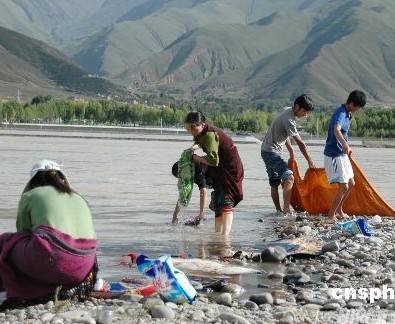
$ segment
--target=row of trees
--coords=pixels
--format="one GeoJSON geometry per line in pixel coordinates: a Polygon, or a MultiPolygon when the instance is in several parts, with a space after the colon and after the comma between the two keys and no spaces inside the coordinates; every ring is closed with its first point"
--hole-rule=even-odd
{"type": "MultiPolygon", "coordinates": [[[[114,125],[130,125],[159,126],[162,119],[162,125],[168,127],[179,126],[183,126],[183,122],[187,113],[191,110],[191,106],[187,103],[180,106],[147,107],[143,105],[133,105],[111,101],[78,101],[56,100],[48,99],[48,97],[43,97],[39,98],[34,98],[30,104],[22,104],[12,101],[0,103],[0,119],[3,121],[29,123],[33,122],[52,123],[77,124],[87,123],[91,124],[114,125]]],[[[274,114],[270,112],[254,111],[248,110],[242,113],[234,114],[227,112],[211,112],[206,115],[211,121],[219,127],[228,129],[234,131],[242,131],[259,133],[266,131],[273,118],[274,114]]]]}
{"type": "MultiPolygon", "coordinates": [[[[361,111],[353,115],[350,131],[350,136],[363,137],[372,137],[395,138],[395,108],[388,108],[372,107],[370,108],[365,108],[361,111]]],[[[328,127],[333,110],[334,109],[322,109],[318,112],[314,112],[307,121],[305,128],[306,131],[312,134],[320,136],[326,136],[328,127]]]]}
{"type": "MultiPolygon", "coordinates": [[[[50,97],[36,97],[28,104],[23,104],[13,101],[4,102],[0,103],[0,120],[4,122],[21,122],[28,123],[32,122],[51,123],[78,124],[125,125],[134,125],[159,126],[161,121],[165,127],[182,126],[186,115],[192,108],[189,103],[182,103],[177,106],[148,107],[143,105],[133,105],[111,101],[87,101],[55,100],[50,97]]],[[[264,110],[260,107],[249,107],[244,111],[231,111],[230,107],[213,109],[209,105],[202,105],[197,108],[203,111],[210,120],[218,127],[235,131],[261,133],[266,132],[278,111],[272,109],[264,110]]],[[[395,137],[395,108],[369,108],[355,115],[351,128],[351,135],[362,137],[395,137]]],[[[333,109],[326,108],[316,111],[310,115],[308,119],[301,123],[305,130],[313,135],[325,136],[333,109]]]]}

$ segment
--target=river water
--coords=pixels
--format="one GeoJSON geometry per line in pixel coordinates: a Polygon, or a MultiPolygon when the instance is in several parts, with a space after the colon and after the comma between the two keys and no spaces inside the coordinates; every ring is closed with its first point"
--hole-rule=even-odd
{"type": "MultiPolygon", "coordinates": [[[[132,251],[154,257],[163,254],[179,255],[181,251],[195,256],[218,254],[224,245],[214,234],[214,222],[212,213],[208,212],[209,220],[197,229],[184,226],[170,226],[172,214],[177,198],[176,180],[171,174],[171,166],[178,158],[183,149],[188,147],[189,143],[100,139],[68,138],[48,138],[0,136],[0,177],[2,183],[0,187],[0,232],[15,230],[15,219],[17,206],[20,195],[28,179],[29,171],[34,162],[40,159],[52,159],[63,163],[65,172],[74,189],[86,198],[91,207],[98,238],[100,243],[99,260],[102,277],[118,278],[127,274],[129,270],[119,266],[120,255],[132,251]]],[[[232,248],[255,249],[259,250],[265,239],[275,239],[272,229],[273,225],[278,219],[274,216],[267,176],[260,155],[260,146],[256,144],[239,144],[238,148],[245,167],[244,201],[237,207],[231,237],[232,248]]],[[[394,165],[395,149],[354,148],[354,157],[378,190],[391,205],[395,205],[395,170],[394,165]]],[[[185,218],[192,217],[198,209],[198,191],[196,188],[190,206],[186,212],[185,218]]],[[[322,147],[315,146],[310,149],[318,167],[323,164],[322,147]]],[[[301,169],[305,170],[306,164],[299,154],[298,159],[301,169]]]]}

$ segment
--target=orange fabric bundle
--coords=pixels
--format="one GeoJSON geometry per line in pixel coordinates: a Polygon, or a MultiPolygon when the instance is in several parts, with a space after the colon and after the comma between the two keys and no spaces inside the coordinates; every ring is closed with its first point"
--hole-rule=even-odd
{"type": "MultiPolygon", "coordinates": [[[[327,214],[330,208],[336,191],[338,186],[335,184],[329,184],[324,168],[310,169],[307,170],[303,179],[301,176],[296,160],[290,160],[288,164],[294,174],[295,180],[293,188],[291,203],[292,207],[297,211],[306,211],[312,214],[327,214]]],[[[343,207],[344,212],[351,215],[360,215],[373,216],[375,215],[395,217],[395,210],[388,204],[385,201],[369,182],[361,169],[354,160],[350,156],[350,160],[353,168],[354,174],[355,185],[347,197],[343,207]]]]}

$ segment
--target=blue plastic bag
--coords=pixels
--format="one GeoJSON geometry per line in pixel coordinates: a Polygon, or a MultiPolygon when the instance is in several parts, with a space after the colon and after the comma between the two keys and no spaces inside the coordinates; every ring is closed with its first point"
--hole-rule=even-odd
{"type": "Polygon", "coordinates": [[[369,224],[366,220],[362,218],[358,218],[358,219],[342,222],[337,224],[337,227],[348,234],[354,236],[352,235],[362,234],[365,236],[371,236],[374,234],[373,230],[369,224]]]}
{"type": "Polygon", "coordinates": [[[136,259],[137,268],[141,273],[150,278],[153,279],[153,283],[157,290],[165,300],[176,303],[193,303],[197,295],[196,291],[193,287],[184,273],[173,266],[171,256],[167,255],[161,257],[157,259],[150,259],[143,255],[141,255],[136,259]]]}

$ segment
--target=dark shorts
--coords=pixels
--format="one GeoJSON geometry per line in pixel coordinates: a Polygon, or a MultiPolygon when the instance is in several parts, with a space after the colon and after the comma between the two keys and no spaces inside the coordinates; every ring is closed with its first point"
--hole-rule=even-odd
{"type": "Polygon", "coordinates": [[[283,160],[280,154],[272,152],[261,151],[261,155],[264,162],[266,166],[266,170],[269,178],[269,182],[270,186],[276,187],[280,185],[282,181],[283,181],[294,173],[288,168],[288,164],[283,160]]]}
{"type": "Polygon", "coordinates": [[[231,212],[233,212],[235,205],[233,201],[225,196],[224,192],[221,190],[215,189],[217,190],[212,191],[211,194],[211,201],[209,207],[211,210],[215,212],[215,217],[218,217],[222,215],[222,213],[231,212]]]}

